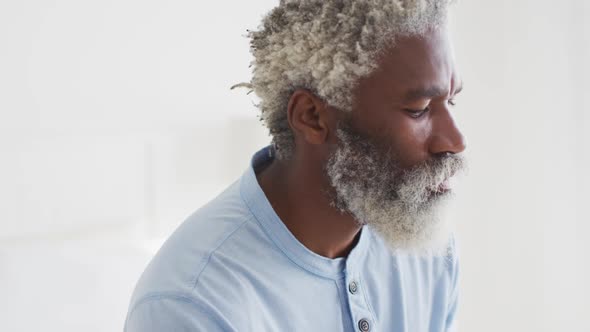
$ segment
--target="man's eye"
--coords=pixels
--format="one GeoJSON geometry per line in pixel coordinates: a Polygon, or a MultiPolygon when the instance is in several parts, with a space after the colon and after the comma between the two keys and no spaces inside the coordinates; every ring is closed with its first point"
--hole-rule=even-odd
{"type": "Polygon", "coordinates": [[[448,104],[452,106],[456,106],[456,102],[455,99],[449,99],[448,102],[448,104]]]}
{"type": "Polygon", "coordinates": [[[418,110],[406,109],[405,110],[411,117],[415,118],[419,118],[423,115],[430,110],[430,107],[426,107],[426,108],[422,110],[418,110]]]}

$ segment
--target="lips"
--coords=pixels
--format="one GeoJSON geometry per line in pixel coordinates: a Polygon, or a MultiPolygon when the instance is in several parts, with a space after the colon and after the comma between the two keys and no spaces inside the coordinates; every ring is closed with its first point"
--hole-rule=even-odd
{"type": "Polygon", "coordinates": [[[445,179],[438,187],[434,188],[430,188],[430,191],[434,192],[432,193],[440,194],[448,192],[451,190],[451,187],[449,179],[445,179]]]}
{"type": "Polygon", "coordinates": [[[451,190],[451,187],[449,179],[447,179],[441,183],[438,188],[439,191],[447,191],[451,190]]]}

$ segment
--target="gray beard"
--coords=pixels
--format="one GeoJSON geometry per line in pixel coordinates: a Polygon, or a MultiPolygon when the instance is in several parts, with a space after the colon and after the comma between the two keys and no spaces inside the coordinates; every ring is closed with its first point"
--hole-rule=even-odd
{"type": "Polygon", "coordinates": [[[444,214],[453,192],[435,193],[428,188],[437,188],[446,179],[465,168],[466,164],[464,158],[459,155],[449,155],[429,160],[408,169],[402,169],[390,148],[378,146],[374,139],[356,132],[346,125],[338,129],[340,144],[327,163],[326,170],[333,190],[331,199],[332,205],[342,212],[351,214],[360,225],[368,225],[388,246],[394,252],[406,252],[425,256],[446,255],[451,228],[444,214]]]}

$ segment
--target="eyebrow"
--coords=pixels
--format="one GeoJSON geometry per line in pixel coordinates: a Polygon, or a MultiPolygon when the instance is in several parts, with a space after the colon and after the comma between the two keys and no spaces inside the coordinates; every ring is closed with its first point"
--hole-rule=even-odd
{"type": "MultiPolygon", "coordinates": [[[[413,101],[423,99],[431,99],[438,96],[443,96],[447,94],[446,89],[441,88],[436,86],[431,86],[433,87],[412,89],[406,92],[404,99],[407,101],[413,101]]],[[[463,84],[461,81],[458,85],[454,92],[454,96],[463,90],[463,84]]]]}

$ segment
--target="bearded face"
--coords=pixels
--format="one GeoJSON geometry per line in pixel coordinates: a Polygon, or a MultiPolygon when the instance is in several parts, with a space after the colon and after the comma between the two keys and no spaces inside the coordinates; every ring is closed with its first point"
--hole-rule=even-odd
{"type": "Polygon", "coordinates": [[[338,131],[339,144],[326,165],[326,171],[332,187],[332,205],[342,212],[351,214],[359,224],[368,226],[389,245],[392,251],[407,251],[422,255],[440,255],[445,253],[451,228],[445,216],[445,208],[452,194],[447,181],[456,173],[464,169],[466,165],[464,158],[456,154],[447,154],[434,157],[409,168],[401,168],[397,154],[393,147],[378,143],[383,140],[362,133],[353,129],[348,122],[342,121],[338,131]]]}

